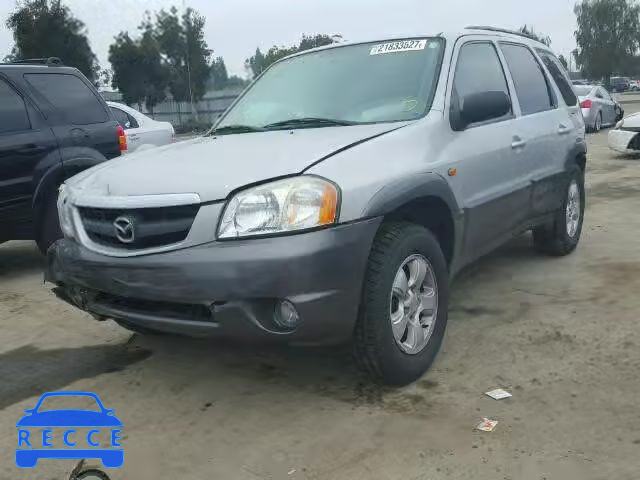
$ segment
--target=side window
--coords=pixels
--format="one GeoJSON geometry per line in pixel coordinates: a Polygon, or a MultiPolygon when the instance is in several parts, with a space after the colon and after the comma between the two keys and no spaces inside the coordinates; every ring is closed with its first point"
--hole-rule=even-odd
{"type": "Polygon", "coordinates": [[[551,53],[545,50],[537,49],[537,51],[557,86],[567,106],[573,106],[577,105],[578,101],[567,74],[564,68],[558,59],[551,53]]]}
{"type": "Polygon", "coordinates": [[[118,108],[114,107],[109,107],[112,113],[119,124],[121,126],[124,128],[129,128],[132,126],[130,125],[127,127],[127,123],[129,123],[129,119],[127,114],[123,111],[118,108]]]}
{"type": "Polygon", "coordinates": [[[24,100],[15,90],[4,81],[0,79],[0,134],[29,130],[31,126],[28,116],[24,100]]]}
{"type": "MultiPolygon", "coordinates": [[[[503,92],[509,97],[509,92],[504,72],[496,50],[492,43],[485,42],[464,44],[461,48],[458,57],[451,96],[450,118],[452,125],[455,125],[465,98],[470,94],[493,91],[503,92]]],[[[503,118],[509,118],[513,115],[509,113],[503,118]]]]}
{"type": "Polygon", "coordinates": [[[102,104],[91,89],[79,78],[73,75],[56,73],[26,74],[25,78],[29,84],[61,113],[71,124],[84,125],[106,122],[108,118],[107,113],[102,104]]]}
{"type": "Polygon", "coordinates": [[[130,128],[139,128],[139,125],[136,119],[131,115],[127,113],[127,116],[130,123],[130,128]]]}
{"type": "Polygon", "coordinates": [[[501,49],[504,55],[512,77],[523,115],[527,115],[549,110],[555,107],[555,103],[545,76],[541,67],[530,50],[526,46],[513,44],[501,43],[501,49]]]}

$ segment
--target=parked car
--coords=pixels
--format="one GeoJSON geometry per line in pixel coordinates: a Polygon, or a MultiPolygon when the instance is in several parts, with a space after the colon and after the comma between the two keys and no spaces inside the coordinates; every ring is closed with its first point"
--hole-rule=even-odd
{"type": "Polygon", "coordinates": [[[636,91],[640,90],[640,81],[636,80],[630,80],[629,85],[630,83],[629,89],[632,91],[636,91]]]}
{"type": "Polygon", "coordinates": [[[615,128],[609,132],[608,139],[608,144],[611,149],[618,152],[628,154],[636,154],[640,153],[640,113],[635,113],[626,117],[617,124],[615,128]]]}
{"type": "Polygon", "coordinates": [[[106,102],[119,124],[124,128],[127,139],[128,152],[165,145],[173,142],[175,137],[175,132],[171,123],[157,121],[126,105],[113,102],[106,102]]]}
{"type": "Polygon", "coordinates": [[[51,243],[62,236],[59,225],[56,204],[59,186],[64,180],[89,167],[118,156],[126,146],[124,132],[111,115],[105,103],[90,82],[76,68],[64,67],[57,58],[14,63],[0,64],[0,225],[0,241],[35,239],[41,251],[45,252],[51,243]]]}
{"type": "Polygon", "coordinates": [[[587,80],[581,79],[577,79],[572,81],[572,84],[575,86],[587,85],[591,83],[587,80]]]}
{"type": "Polygon", "coordinates": [[[533,229],[533,243],[539,251],[558,256],[573,252],[580,238],[584,211],[585,129],[577,97],[559,60],[544,44],[511,32],[475,26],[457,34],[380,40],[366,43],[342,44],[296,54],[276,62],[242,94],[207,136],[134,155],[135,161],[115,162],[67,181],[60,195],[60,212],[65,238],[50,249],[46,277],[59,297],[101,319],[114,319],[129,330],[271,339],[297,344],[328,344],[353,339],[357,360],[376,378],[391,384],[405,384],[418,378],[433,363],[446,329],[450,280],[464,267],[520,233],[533,229]]]}
{"type": "Polygon", "coordinates": [[[610,85],[611,91],[615,93],[628,91],[630,88],[630,80],[626,77],[611,77],[610,81],[610,85]]]}
{"type": "Polygon", "coordinates": [[[579,100],[585,124],[588,131],[599,132],[602,128],[615,125],[618,116],[617,103],[604,88],[592,85],[587,85],[583,86],[573,86],[579,100]]]}

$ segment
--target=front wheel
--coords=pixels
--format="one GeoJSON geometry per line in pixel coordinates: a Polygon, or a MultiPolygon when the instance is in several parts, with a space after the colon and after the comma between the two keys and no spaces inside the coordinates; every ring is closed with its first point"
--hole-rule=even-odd
{"type": "Polygon", "coordinates": [[[374,379],[390,385],[406,385],[418,379],[430,366],[434,360],[443,339],[447,321],[449,279],[447,265],[438,241],[430,231],[418,225],[404,222],[395,222],[383,225],[377,235],[372,248],[365,277],[362,300],[354,338],[356,360],[374,379]]]}
{"type": "Polygon", "coordinates": [[[554,220],[549,224],[539,226],[533,229],[534,246],[539,252],[555,256],[567,255],[576,249],[580,239],[583,223],[585,203],[584,177],[581,169],[576,164],[569,172],[561,206],[556,212],[554,220]]]}

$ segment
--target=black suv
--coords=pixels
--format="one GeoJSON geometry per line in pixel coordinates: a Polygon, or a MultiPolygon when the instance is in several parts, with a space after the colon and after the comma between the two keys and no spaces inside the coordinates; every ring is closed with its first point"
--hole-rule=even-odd
{"type": "Polygon", "coordinates": [[[91,166],[120,155],[126,147],[124,132],[113,117],[103,99],[84,75],[74,68],[62,66],[57,58],[4,64],[0,65],[0,241],[34,239],[43,253],[56,239],[61,237],[56,204],[59,185],[68,178],[91,166]]]}

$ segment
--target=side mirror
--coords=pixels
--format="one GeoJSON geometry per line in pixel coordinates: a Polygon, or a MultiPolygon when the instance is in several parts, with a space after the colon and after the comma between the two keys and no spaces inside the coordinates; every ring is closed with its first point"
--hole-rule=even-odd
{"type": "Polygon", "coordinates": [[[462,129],[466,128],[468,125],[482,122],[502,117],[511,111],[511,103],[509,98],[506,93],[499,91],[487,91],[485,92],[475,93],[464,97],[460,114],[461,125],[462,129]]]}
{"type": "Polygon", "coordinates": [[[131,128],[131,122],[127,121],[124,126],[124,128],[128,129],[131,128]]]}
{"type": "Polygon", "coordinates": [[[31,414],[35,411],[32,409],[26,409],[23,411],[27,414],[31,414]]]}

